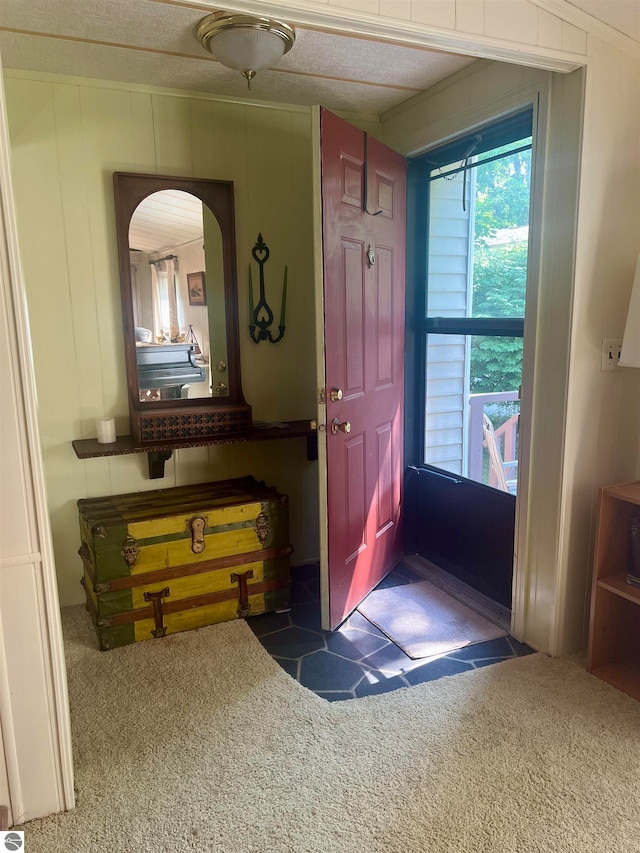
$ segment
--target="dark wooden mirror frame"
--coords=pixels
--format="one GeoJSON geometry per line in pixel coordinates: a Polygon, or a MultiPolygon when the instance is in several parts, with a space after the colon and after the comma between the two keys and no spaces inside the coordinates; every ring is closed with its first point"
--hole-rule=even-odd
{"type": "Polygon", "coordinates": [[[132,439],[141,444],[163,444],[193,440],[193,444],[206,443],[207,437],[212,439],[249,433],[252,428],[251,408],[244,400],[241,384],[238,319],[236,256],[233,183],[226,181],[116,172],[114,178],[115,210],[120,274],[125,354],[132,439]],[[140,402],[136,353],[134,312],[129,240],[129,226],[134,211],[148,195],[167,189],[184,191],[200,199],[216,217],[222,233],[224,284],[228,357],[228,395],[223,398],[200,398],[140,402]]]}

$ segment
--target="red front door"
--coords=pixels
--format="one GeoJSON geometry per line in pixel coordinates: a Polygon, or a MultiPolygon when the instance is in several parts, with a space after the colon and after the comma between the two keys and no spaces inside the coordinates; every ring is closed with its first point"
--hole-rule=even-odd
{"type": "Polygon", "coordinates": [[[327,111],[321,110],[321,166],[324,302],[324,339],[326,414],[326,467],[327,529],[325,590],[328,594],[328,614],[323,614],[324,626],[337,627],[386,574],[400,555],[400,508],[403,461],[404,301],[406,198],[406,165],[403,157],[327,111]]]}

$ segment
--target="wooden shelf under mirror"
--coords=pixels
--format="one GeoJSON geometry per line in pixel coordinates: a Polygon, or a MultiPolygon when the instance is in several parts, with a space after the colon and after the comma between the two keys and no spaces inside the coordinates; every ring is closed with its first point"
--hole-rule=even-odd
{"type": "Polygon", "coordinates": [[[135,441],[131,435],[117,437],[115,442],[107,444],[100,443],[95,439],[83,439],[71,441],[77,457],[82,459],[146,453],[149,461],[149,475],[152,480],[164,477],[164,464],[171,456],[174,450],[195,447],[235,444],[293,438],[307,438],[307,460],[317,459],[317,431],[310,429],[310,420],[289,421],[280,426],[267,425],[263,427],[255,425],[248,433],[240,435],[223,435],[219,437],[192,438],[181,440],[171,440],[150,444],[141,444],[135,441]]]}

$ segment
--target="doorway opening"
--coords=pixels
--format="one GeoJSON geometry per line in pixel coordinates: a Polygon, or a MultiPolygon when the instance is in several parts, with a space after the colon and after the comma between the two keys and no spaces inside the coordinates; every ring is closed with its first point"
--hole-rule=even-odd
{"type": "Polygon", "coordinates": [[[407,380],[407,473],[405,496],[407,553],[416,553],[507,609],[511,607],[516,499],[518,487],[520,405],[528,259],[533,109],[528,108],[465,134],[409,161],[408,305],[409,346],[407,380]]]}

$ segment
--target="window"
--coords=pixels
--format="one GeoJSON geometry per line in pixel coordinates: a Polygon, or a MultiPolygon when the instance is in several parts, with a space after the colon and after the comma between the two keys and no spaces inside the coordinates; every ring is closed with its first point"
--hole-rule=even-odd
{"type": "Polygon", "coordinates": [[[158,265],[157,278],[157,284],[158,300],[160,319],[160,331],[169,336],[171,328],[171,304],[169,292],[169,286],[168,273],[165,265],[158,265]]]}
{"type": "Polygon", "coordinates": [[[517,487],[518,427],[527,272],[532,132],[532,116],[529,110],[479,130],[409,162],[410,242],[408,296],[415,308],[412,335],[414,345],[413,384],[407,391],[415,397],[408,409],[413,421],[408,450],[413,459],[515,494],[517,487]]]}

